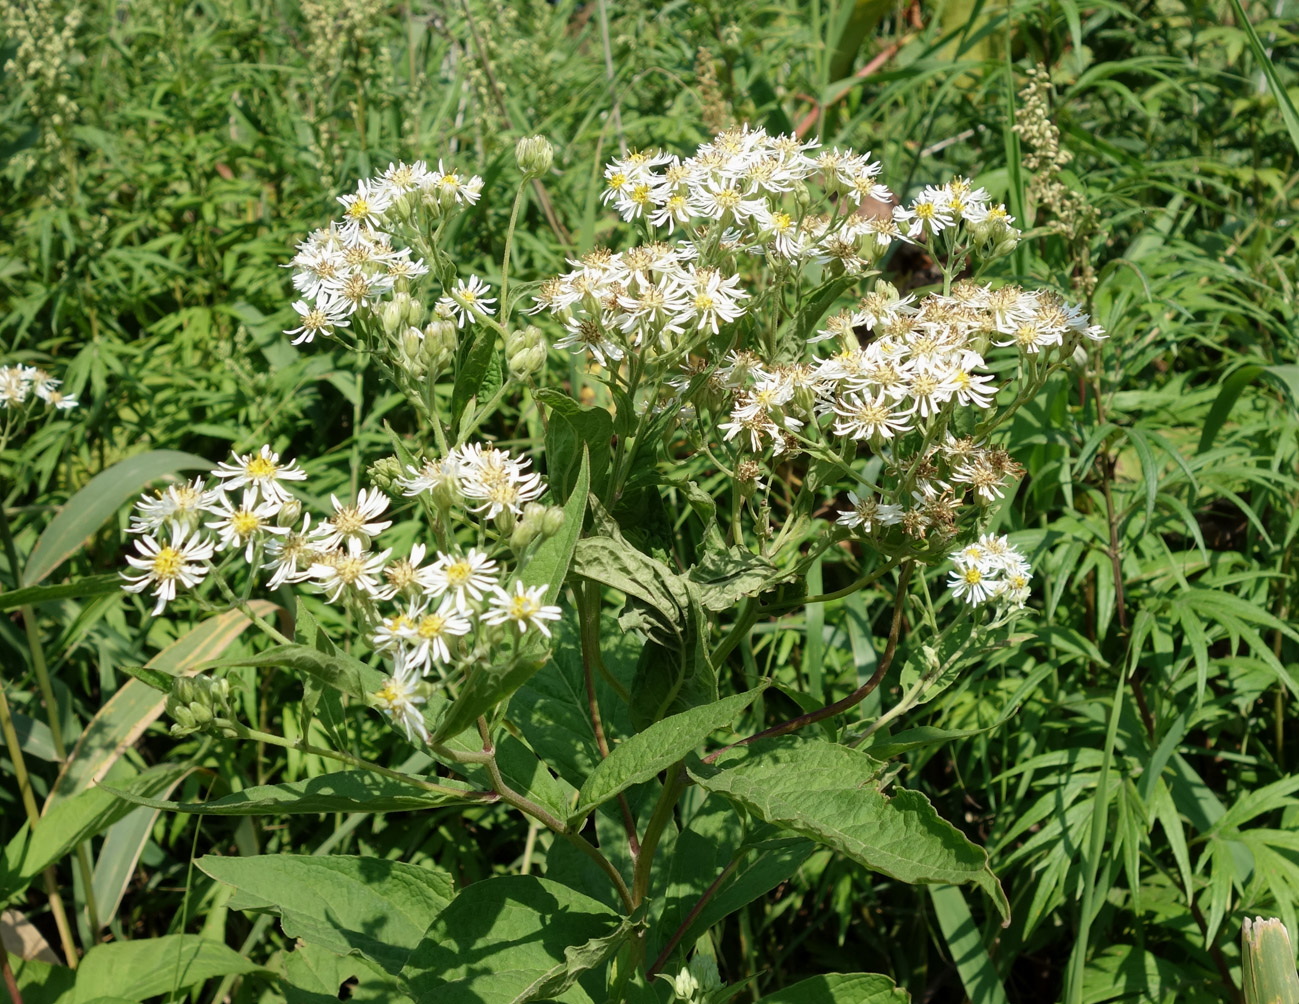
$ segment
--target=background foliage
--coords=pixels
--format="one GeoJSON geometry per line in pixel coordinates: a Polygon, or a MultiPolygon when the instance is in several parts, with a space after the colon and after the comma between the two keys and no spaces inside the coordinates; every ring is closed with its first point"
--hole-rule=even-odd
{"type": "MultiPolygon", "coordinates": [[[[762,3],[386,3],[381,0],[82,4],[5,2],[0,177],[0,331],[6,359],[52,365],[86,407],[10,445],[3,458],[5,507],[14,528],[5,588],[17,589],[38,537],[67,499],[114,462],[164,448],[215,458],[265,443],[303,459],[320,491],[352,483],[389,445],[381,424],[395,404],[343,354],[289,348],[286,262],[294,242],[333,214],[335,194],[394,159],[453,155],[488,181],[513,166],[513,140],[538,131],[556,143],[556,165],[517,236],[518,275],[543,277],[600,240],[613,220],[598,205],[600,163],[625,142],[685,150],[727,124],[746,120],[874,152],[895,192],[966,173],[1003,198],[1035,237],[1017,251],[1011,271],[1061,289],[1091,287],[1091,310],[1111,334],[1094,384],[1062,374],[1015,418],[1026,478],[996,518],[1035,562],[1035,612],[1012,640],[908,718],[899,757],[908,780],[988,852],[1014,908],[1007,928],[979,897],[951,888],[898,886],[820,850],[715,930],[723,975],[755,998],[819,971],[887,972],[917,1000],[1222,1001],[1240,985],[1238,932],[1244,914],[1299,915],[1299,685],[1294,543],[1299,524],[1295,211],[1299,122],[1286,91],[1298,83],[1292,4],[1233,3],[762,3]],[[1016,120],[1031,67],[1049,71],[1051,111],[1070,159],[1048,172],[1016,120]]],[[[173,960],[199,933],[252,959],[245,973],[193,949],[192,999],[281,1000],[274,973],[311,963],[272,920],[230,909],[232,891],[200,857],[285,851],[440,865],[461,886],[488,875],[548,869],[551,846],[516,819],[491,807],[406,814],[196,818],[138,808],[54,864],[83,947],[103,941],[173,960]]],[[[201,764],[165,797],[192,801],[237,777],[245,786],[309,778],[329,769],[320,758],[247,744],[176,745],[127,686],[125,668],[186,655],[166,648],[191,627],[116,592],[47,601],[0,621],[0,662],[38,800],[85,785],[96,766],[118,785],[177,752],[201,764]],[[73,775],[57,782],[59,757],[36,683],[32,630],[48,663],[67,747],[98,721],[73,775]],[[118,756],[114,738],[143,737],[118,756]]],[[[847,693],[871,674],[888,628],[881,591],[759,626],[731,662],[781,685],[758,710],[772,721],[847,693]]],[[[280,678],[238,671],[245,719],[294,737],[300,693],[280,678]]],[[[399,764],[410,752],[375,720],[338,705],[311,725],[380,762],[399,764]]],[[[492,281],[509,205],[486,197],[457,236],[462,261],[492,281]]],[[[115,570],[122,514],[46,571],[52,583],[115,570]]],[[[925,259],[899,251],[885,273],[909,288],[933,282],[925,259]]],[[[35,887],[13,905],[55,945],[48,901],[35,887]]],[[[0,839],[13,838],[23,817],[16,786],[0,788],[0,839]]],[[[55,1000],[57,978],[28,963],[26,1001],[55,1000]]],[[[853,716],[875,717],[901,684],[895,679],[853,716]]],[[[555,352],[549,380],[579,386],[579,374],[555,352]]],[[[832,591],[843,570],[827,564],[808,589],[832,591]]],[[[99,965],[149,969],[144,953],[99,965]]],[[[230,655],[246,642],[233,631],[219,638],[230,655]]],[[[528,440],[527,427],[495,430],[503,439],[528,440]]]]}

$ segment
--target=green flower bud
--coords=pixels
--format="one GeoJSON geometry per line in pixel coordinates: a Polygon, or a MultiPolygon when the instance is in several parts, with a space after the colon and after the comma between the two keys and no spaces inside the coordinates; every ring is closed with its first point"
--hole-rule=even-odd
{"type": "Polygon", "coordinates": [[[538,135],[519,139],[515,149],[516,163],[526,179],[538,177],[547,173],[551,168],[553,161],[553,146],[545,137],[538,135]]]}
{"type": "Polygon", "coordinates": [[[541,523],[541,532],[544,537],[554,536],[563,526],[566,518],[563,509],[553,506],[547,508],[541,523]]]}
{"type": "Polygon", "coordinates": [[[512,535],[516,527],[518,521],[516,515],[512,510],[505,508],[498,513],[494,520],[498,532],[503,536],[507,536],[512,535]]]}
{"type": "Polygon", "coordinates": [[[282,506],[276,517],[276,525],[282,527],[290,527],[296,525],[302,511],[302,504],[295,498],[289,498],[282,506]]]}
{"type": "Polygon", "coordinates": [[[533,374],[541,370],[544,365],[546,357],[546,350],[544,346],[534,346],[508,357],[508,366],[511,376],[518,380],[524,380],[533,374]]]}
{"type": "Polygon", "coordinates": [[[525,518],[517,522],[510,536],[509,545],[512,551],[517,555],[521,555],[537,536],[540,530],[540,521],[530,521],[525,518]]]}
{"type": "Polygon", "coordinates": [[[405,325],[405,315],[409,299],[409,294],[397,292],[393,294],[391,298],[380,307],[378,311],[380,321],[383,331],[390,337],[396,336],[405,325]]]}
{"type": "Polygon", "coordinates": [[[411,297],[408,303],[405,318],[405,324],[410,327],[421,328],[427,320],[427,312],[425,306],[419,299],[411,297]]]}
{"type": "Polygon", "coordinates": [[[367,477],[371,484],[389,495],[393,494],[394,481],[403,474],[403,467],[396,458],[389,456],[376,461],[367,468],[367,477]]]}
{"type": "Polygon", "coordinates": [[[698,987],[699,992],[705,994],[719,988],[723,985],[715,959],[707,955],[697,954],[690,960],[688,968],[698,987]]]}

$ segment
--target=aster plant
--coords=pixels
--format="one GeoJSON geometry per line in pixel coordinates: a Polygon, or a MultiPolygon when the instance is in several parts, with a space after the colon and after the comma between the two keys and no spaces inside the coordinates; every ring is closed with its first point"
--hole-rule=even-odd
{"type": "MultiPolygon", "coordinates": [[[[446,162],[395,164],[339,198],[340,217],[306,238],[289,264],[297,322],[284,333],[305,352],[333,340],[373,362],[412,408],[419,434],[392,438],[392,456],[373,459],[369,486],[311,512],[305,471],[267,446],[220,462],[209,475],[139,500],[125,589],[149,594],[155,616],[177,601],[242,609],[275,643],[253,661],[372,708],[436,767],[404,770],[345,749],[309,748],[375,783],[349,807],[401,796],[428,806],[500,807],[525,814],[547,844],[545,874],[498,875],[467,886],[429,912],[427,934],[392,958],[368,955],[376,983],[410,1000],[682,1000],[720,1004],[742,988],[720,980],[708,927],[791,874],[819,844],[901,883],[967,885],[983,891],[990,916],[1010,909],[985,853],[891,770],[890,729],[1032,612],[1033,570],[1013,539],[996,531],[998,508],[1021,478],[1010,421],[1055,372],[1095,353],[1105,334],[1061,294],[1004,281],[997,270],[1022,237],[1012,217],[976,181],[954,177],[901,203],[881,181],[885,166],[864,154],[745,126],[724,132],[685,157],[656,150],[628,153],[605,166],[601,200],[625,225],[608,246],[576,251],[562,274],[523,279],[511,273],[511,250],[526,185],[552,168],[551,145],[536,136],[518,144],[519,187],[495,282],[458,268],[447,225],[488,196],[483,181],[446,162]],[[860,593],[880,630],[868,679],[829,704],[806,692],[776,696],[753,656],[754,631],[799,632],[791,617],[860,593]],[[311,592],[344,614],[352,635],[333,642],[299,604],[293,636],[263,619],[249,602],[257,590],[311,592]],[[885,277],[890,256],[906,245],[934,264],[933,286],[907,291],[885,277]],[[522,446],[501,442],[503,405],[531,415],[539,434],[522,446]],[[389,543],[398,514],[419,524],[414,544],[389,543]],[[887,700],[869,716],[857,707],[887,681],[887,700]],[[823,593],[806,584],[825,570],[844,583],[823,593]],[[710,846],[710,855],[670,853],[668,847],[710,846]]],[[[307,747],[242,725],[224,692],[216,680],[187,682],[170,699],[178,731],[307,747]]],[[[895,1000],[885,976],[827,975],[820,1000],[895,1000]]]]}

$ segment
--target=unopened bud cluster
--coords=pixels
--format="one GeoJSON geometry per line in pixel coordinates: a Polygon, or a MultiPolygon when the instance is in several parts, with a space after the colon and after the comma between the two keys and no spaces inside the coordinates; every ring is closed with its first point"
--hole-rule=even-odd
{"type": "Polygon", "coordinates": [[[173,721],[170,731],[173,736],[179,738],[199,731],[229,737],[238,733],[232,726],[235,717],[231,703],[228,679],[202,676],[176,679],[166,700],[166,712],[173,721]]]}

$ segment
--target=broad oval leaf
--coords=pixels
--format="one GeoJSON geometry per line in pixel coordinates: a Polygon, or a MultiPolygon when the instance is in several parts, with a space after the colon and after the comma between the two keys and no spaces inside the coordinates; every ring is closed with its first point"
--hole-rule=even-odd
{"type": "Polygon", "coordinates": [[[41,535],[28,558],[22,577],[23,587],[38,583],[81,547],[83,542],[103,525],[123,503],[131,499],[150,483],[179,470],[211,469],[212,465],[208,460],[183,451],[161,450],[142,454],[123,460],[97,475],[70,499],[41,535]]]}
{"type": "Polygon", "coordinates": [[[938,815],[924,794],[899,788],[887,796],[876,783],[884,765],[865,753],[825,741],[788,736],[760,741],[727,754],[710,766],[694,758],[687,760],[689,775],[707,791],[716,792],[768,822],[807,836],[870,868],[908,883],[974,884],[986,892],[1004,917],[1009,918],[1009,902],[989,865],[986,853],[938,815]]]}
{"type": "Polygon", "coordinates": [[[400,972],[409,955],[437,915],[449,904],[455,892],[451,877],[444,870],[368,856],[271,854],[246,857],[203,856],[194,863],[208,875],[236,889],[228,905],[235,910],[278,913],[285,934],[342,955],[355,951],[394,975],[400,972]]]}
{"type": "Polygon", "coordinates": [[[661,719],[614,748],[582,785],[578,808],[573,812],[572,821],[580,820],[599,805],[610,800],[633,785],[648,780],[697,749],[711,733],[732,723],[761,692],[762,688],[753,690],[661,719]]]}
{"type": "Polygon", "coordinates": [[[528,1001],[554,998],[570,986],[582,972],[606,961],[630,934],[632,928],[605,905],[562,884],[535,876],[496,876],[468,885],[437,917],[411,955],[401,976],[405,990],[417,1001],[435,1001],[444,1004],[524,1004],[528,1001]]]}

